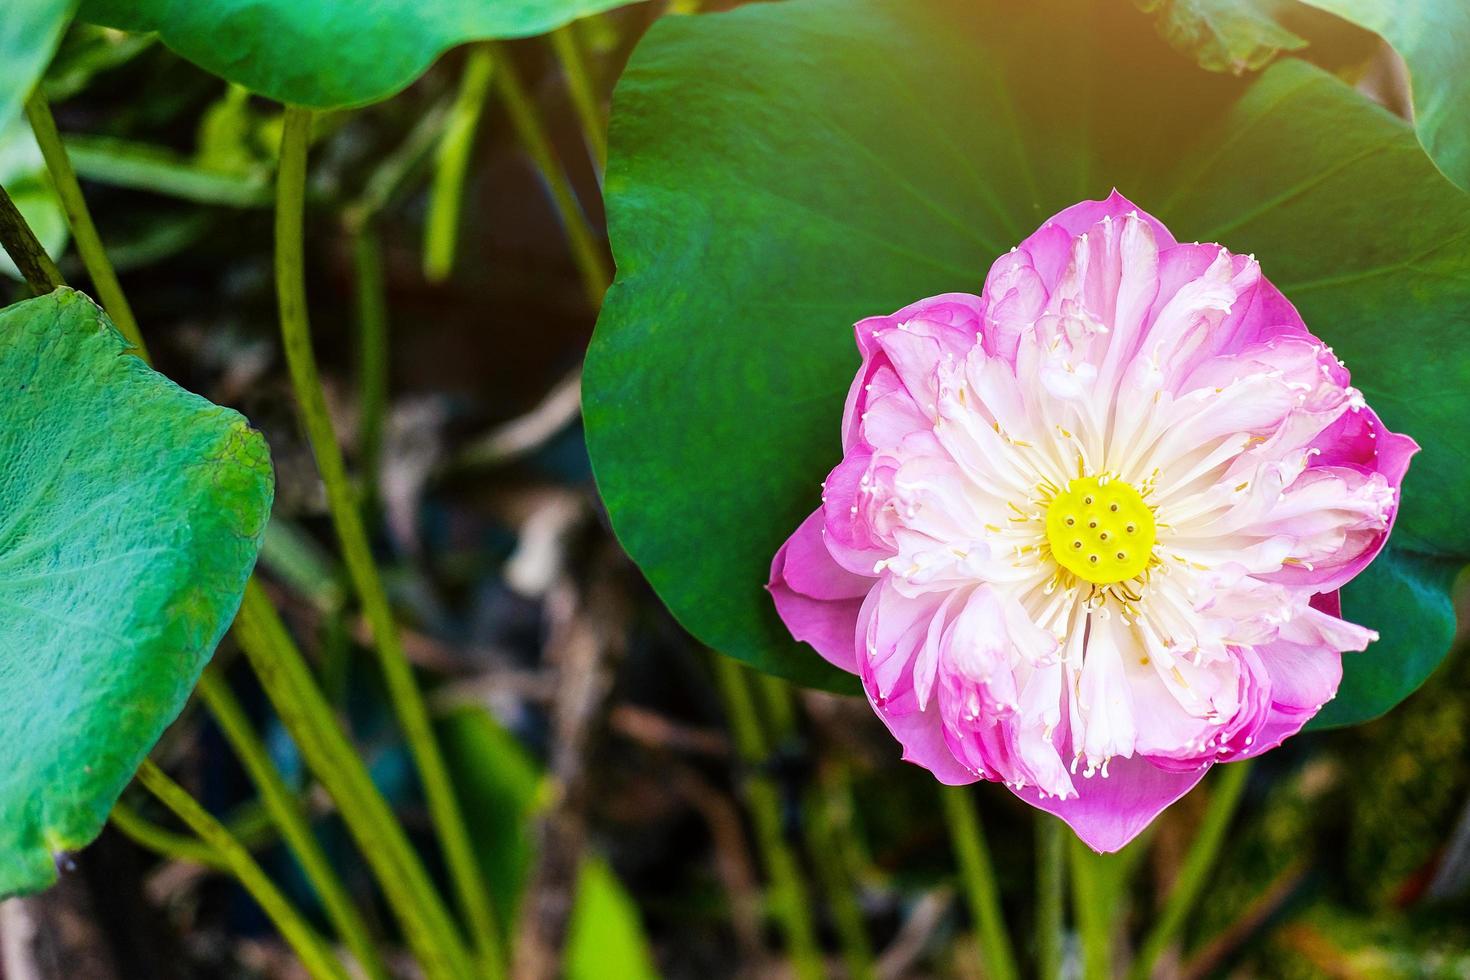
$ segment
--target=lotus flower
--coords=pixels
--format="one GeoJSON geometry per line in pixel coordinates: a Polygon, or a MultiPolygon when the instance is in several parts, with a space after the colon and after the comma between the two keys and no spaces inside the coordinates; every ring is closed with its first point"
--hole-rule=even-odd
{"type": "Polygon", "coordinates": [[[1257,756],[1295,733],[1337,692],[1343,651],[1362,651],[1377,635],[1342,618],[1337,592],[1381,550],[1394,520],[1400,485],[1416,443],[1383,427],[1328,346],[1314,336],[1254,259],[1215,245],[1176,243],[1165,226],[1117,194],[1066,208],[992,266],[981,296],[947,293],[855,325],[862,365],[848,395],[841,433],[844,456],[823,484],[822,504],[776,553],[768,587],[791,634],[861,680],[872,705],[913,761],[947,784],[999,780],[1028,803],[1062,817],[1094,850],[1116,851],[1200,780],[1212,764],[1257,756]]]}

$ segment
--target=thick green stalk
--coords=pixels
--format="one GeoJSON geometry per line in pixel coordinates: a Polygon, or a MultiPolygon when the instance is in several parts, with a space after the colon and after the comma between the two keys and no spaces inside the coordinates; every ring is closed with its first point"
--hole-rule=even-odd
{"type": "Polygon", "coordinates": [[[1114,905],[1116,894],[1114,869],[1104,866],[1103,862],[1111,859],[1094,854],[1079,838],[1072,837],[1068,864],[1072,883],[1073,911],[1082,948],[1084,980],[1107,980],[1111,975],[1112,951],[1111,947],[1116,909],[1114,905]]]}
{"type": "Polygon", "coordinates": [[[1037,827],[1037,967],[1041,980],[1058,980],[1061,974],[1063,955],[1066,826],[1060,818],[1038,812],[1036,817],[1037,827]]]}
{"type": "Polygon", "coordinates": [[[119,331],[146,361],[147,350],[136,321],[87,207],[78,181],[58,131],[47,101],[39,85],[25,104],[25,111],[67,217],[77,248],[103,308],[119,331]]]}
{"type": "Polygon", "coordinates": [[[1005,926],[993,864],[978,816],[970,799],[968,788],[960,786],[940,786],[940,792],[949,832],[959,865],[968,903],[977,928],[985,972],[993,980],[1016,980],[1019,975],[1014,954],[1005,926]]]}
{"type": "Polygon", "coordinates": [[[253,580],[248,584],[233,633],[306,763],[336,801],[340,815],[383,890],[388,903],[401,924],[405,938],[430,980],[461,980],[475,975],[469,955],[428,873],[343,730],[294,641],[261,587],[253,580]]]}
{"type": "Polygon", "coordinates": [[[873,980],[876,976],[874,956],[856,891],[857,883],[848,859],[849,853],[841,839],[847,828],[838,815],[840,808],[832,794],[831,779],[823,777],[806,799],[804,828],[810,841],[810,853],[828,899],[836,934],[841,945],[848,976],[853,980],[873,980]]]}
{"type": "Polygon", "coordinates": [[[141,846],[169,859],[194,863],[213,870],[228,873],[228,868],[213,848],[193,837],[162,828],[144,818],[120,799],[114,806],[109,818],[111,823],[126,836],[141,846]]]}
{"type": "Polygon", "coordinates": [[[10,257],[35,295],[43,295],[64,284],[61,274],[4,188],[0,186],[0,245],[10,257]]]}
{"type": "Polygon", "coordinates": [[[435,103],[422,115],[399,145],[378,162],[364,182],[361,192],[355,200],[343,208],[342,216],[345,226],[352,232],[371,221],[401,194],[439,141],[453,105],[447,98],[435,103]]]}
{"type": "Polygon", "coordinates": [[[423,260],[425,277],[431,282],[443,282],[451,274],[457,248],[464,182],[475,140],[475,136],[495,69],[495,63],[489,48],[482,46],[471,47],[465,63],[460,87],[438,146],[426,222],[423,260]]]}
{"type": "Polygon", "coordinates": [[[794,737],[797,729],[797,719],[790,688],[786,681],[772,675],[761,673],[756,676],[757,689],[764,705],[768,722],[778,744],[794,737]]]}
{"type": "Polygon", "coordinates": [[[605,171],[607,156],[607,121],[586,58],[586,54],[578,34],[578,25],[574,21],[551,33],[550,38],[566,79],[569,94],[580,123],[584,138],[600,176],[605,171]]]}
{"type": "Polygon", "coordinates": [[[1129,971],[1130,980],[1146,980],[1165,949],[1176,940],[1204,886],[1216,860],[1227,828],[1239,802],[1252,764],[1247,761],[1217,767],[1218,775],[1214,778],[1205,816],[1187,853],[1168,898],[1129,971]]]}
{"type": "Polygon", "coordinates": [[[743,669],[730,658],[717,654],[713,658],[739,754],[751,771],[745,781],[745,791],[757,837],[758,846],[770,880],[769,903],[783,930],[797,976],[803,980],[816,980],[826,975],[810,914],[811,902],[796,859],[782,834],[781,805],[778,791],[773,781],[760,768],[768,759],[769,749],[743,669]]]}
{"type": "Polygon", "coordinates": [[[495,920],[467,829],[421,693],[403,649],[389,601],[371,551],[370,543],[328,411],[312,348],[306,301],[303,228],[306,167],[312,112],[295,106],[286,109],[277,183],[276,232],[276,274],[283,345],[301,415],[326,491],[329,508],[348,572],[371,628],[388,692],[420,776],[433,825],[440,840],[453,885],[475,942],[478,966],[487,976],[500,977],[504,969],[495,920]]]}
{"type": "MultiPolygon", "coordinates": [[[[803,830],[809,844],[808,850],[822,887],[827,896],[835,928],[849,975],[854,980],[875,976],[874,958],[860,907],[856,899],[854,875],[847,861],[850,851],[843,840],[848,827],[836,817],[842,806],[834,797],[835,789],[830,775],[823,774],[803,795],[803,830]]],[[[770,729],[778,746],[797,736],[797,717],[792,689],[788,682],[763,672],[755,677],[770,729]]]]}
{"type": "Polygon", "coordinates": [[[353,243],[359,335],[359,400],[361,417],[359,438],[364,502],[376,500],[382,440],[387,404],[388,372],[388,315],[381,250],[375,226],[369,222],[356,230],[353,243]]]}
{"type": "MultiPolygon", "coordinates": [[[[603,295],[611,281],[611,274],[599,240],[593,232],[573,191],[565,170],[558,161],[544,124],[512,63],[508,58],[500,57],[495,81],[521,143],[545,182],[562,223],[589,303],[595,309],[600,307],[603,295]]],[[[482,42],[493,54],[495,42],[482,42]]]]}
{"type": "Polygon", "coordinates": [[[365,974],[373,980],[386,980],[388,974],[369,932],[313,833],[297,799],[286,784],[235,697],[214,667],[208,667],[200,678],[197,690],[259,791],[264,805],[318,896],[339,937],[353,953],[365,974]]]}
{"type": "Polygon", "coordinates": [[[240,843],[194,799],[150,760],[145,759],[137,774],[139,781],[204,841],[254,898],[298,956],[311,977],[350,980],[347,971],[240,843]]]}

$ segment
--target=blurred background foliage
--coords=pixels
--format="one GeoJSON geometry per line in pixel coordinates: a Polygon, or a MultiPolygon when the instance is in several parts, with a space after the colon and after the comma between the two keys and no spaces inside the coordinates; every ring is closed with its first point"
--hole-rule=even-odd
{"type": "MultiPolygon", "coordinates": [[[[568,74],[562,38],[529,38],[497,47],[495,72],[513,71],[525,100],[476,78],[476,48],[454,50],[396,99],[318,117],[307,212],[311,309],[335,421],[356,472],[410,657],[431,689],[430,705],[504,929],[521,943],[525,974],[583,977],[983,976],[984,966],[939,789],[925,772],[900,763],[886,733],[862,701],[796,689],[700,650],[671,619],[614,543],[595,498],[575,411],[575,378],[607,271],[595,119],[632,47],[655,17],[686,14],[694,4],[648,2],[604,13],[566,27],[588,71],[568,74]],[[568,248],[568,221],[590,229],[590,249],[568,248]],[[527,146],[527,107],[549,143],[527,146]]],[[[44,81],[96,217],[160,369],[186,387],[241,410],[269,437],[279,480],[275,518],[260,565],[266,581],[383,789],[433,855],[418,788],[332,544],[322,491],[295,417],[278,348],[272,278],[271,187],[281,108],[202,72],[149,38],[74,25],[44,81]]],[[[1458,650],[1398,711],[1357,729],[1302,735],[1256,765],[1220,857],[1180,941],[1158,967],[1168,977],[1470,977],[1470,665],[1458,650]]],[[[75,977],[294,977],[301,971],[254,904],[230,879],[180,855],[161,856],[113,828],[72,862],[57,890],[10,907],[6,943],[28,922],[35,961],[75,977]]],[[[213,721],[190,709],[154,753],[250,846],[280,884],[325,929],[321,910],[213,721]]],[[[392,938],[391,920],[334,813],[228,640],[216,659],[310,813],[329,855],[378,934],[392,938]]],[[[1213,790],[1213,779],[1164,815],[1142,848],[1097,863],[1140,862],[1114,895],[1119,930],[1137,937],[1157,915],[1213,790]]],[[[1026,963],[1035,906],[1031,812],[998,786],[972,793],[996,863],[1005,921],[1026,963]]],[[[72,281],[85,281],[25,127],[0,133],[0,176],[72,281]]],[[[1334,23],[1321,62],[1402,103],[1402,75],[1377,40],[1334,23]]],[[[169,821],[139,794],[122,811],[152,827],[169,821]]],[[[1070,937],[1064,972],[1081,970],[1076,936],[1070,937]]],[[[6,301],[25,295],[21,283],[0,277],[6,301]]]]}

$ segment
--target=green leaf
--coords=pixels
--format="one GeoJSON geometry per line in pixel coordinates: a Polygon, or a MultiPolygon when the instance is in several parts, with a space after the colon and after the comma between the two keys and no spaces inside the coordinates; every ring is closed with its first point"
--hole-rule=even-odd
{"type": "Polygon", "coordinates": [[[0,22],[0,130],[8,125],[19,113],[21,106],[43,74],[55,51],[78,0],[7,0],[0,22]]]}
{"type": "MultiPolygon", "coordinates": [[[[850,324],[947,290],[978,292],[991,262],[1061,207],[1117,188],[1164,220],[1181,240],[1215,240],[1256,255],[1321,337],[1334,344],[1385,421],[1423,444],[1405,488],[1398,540],[1443,558],[1470,555],[1470,525],[1460,519],[1454,488],[1470,485],[1470,209],[1424,156],[1408,127],[1320,69],[1289,59],[1253,82],[1200,72],[1158,42],[1144,18],[1116,18],[1111,3],[1046,0],[1024,6],[891,0],[795,0],[657,23],[636,51],[616,93],[607,192],[611,238],[619,269],[588,354],[583,393],[589,453],[616,534],[677,618],[702,642],[760,668],[808,683],[837,684],[835,671],[787,635],[763,589],[773,552],[819,501],[819,483],[840,457],[838,423],[857,360],[850,324]]],[[[1420,621],[1393,627],[1425,638],[1427,658],[1446,649],[1420,621]]]]}
{"type": "Polygon", "coordinates": [[[1470,67],[1466,53],[1470,48],[1470,5],[1461,0],[1397,0],[1391,4],[1378,0],[1304,0],[1312,6],[1333,13],[1381,36],[1403,57],[1409,69],[1414,117],[1420,141],[1444,173],[1463,190],[1470,191],[1470,67]]]}
{"type": "Polygon", "coordinates": [[[81,0],[80,19],[133,32],[156,32],[169,48],[208,71],[281,102],[317,108],[359,106],[387,98],[413,82],[444,50],[472,40],[525,37],[544,33],[576,19],[622,5],[629,0],[489,0],[469,4],[459,0],[361,0],[357,2],[314,2],[297,0],[81,0]]]}
{"type": "Polygon", "coordinates": [[[65,289],[0,310],[0,651],[0,873],[0,896],[41,889],[55,879],[54,855],[83,847],[100,831],[115,800],[166,726],[175,718],[237,608],[265,526],[272,496],[271,470],[264,440],[237,414],[184,391],[134,357],[99,309],[81,294],[65,289]]]}
{"type": "MultiPolygon", "coordinates": [[[[30,129],[22,119],[17,118],[7,126],[0,126],[0,185],[9,195],[42,246],[53,259],[58,259],[69,238],[69,228],[63,207],[56,193],[39,148],[30,129]]],[[[0,247],[0,273],[15,280],[23,277],[8,254],[0,247]]]]}
{"type": "Polygon", "coordinates": [[[78,23],[66,32],[42,80],[42,88],[47,100],[54,105],[80,94],[106,73],[130,62],[152,46],[157,40],[150,36],[132,36],[92,25],[78,23]]]}
{"type": "Polygon", "coordinates": [[[570,921],[565,956],[565,974],[568,980],[599,980],[615,976],[621,980],[652,980],[658,976],[636,904],[620,883],[606,862],[595,856],[584,861],[570,921]]]}
{"type": "Polygon", "coordinates": [[[1143,12],[1155,13],[1158,30],[1169,43],[1180,51],[1193,57],[1207,70],[1239,72],[1260,69],[1282,52],[1299,50],[1308,44],[1308,40],[1292,30],[1283,22],[1299,5],[1296,0],[1134,0],[1143,12]]]}
{"type": "Polygon", "coordinates": [[[273,197],[269,171],[263,168],[252,171],[224,171],[202,166],[165,148],[115,137],[69,135],[64,139],[68,154],[79,176],[97,183],[150,192],[196,203],[241,208],[270,206],[273,197]]]}
{"type": "MultiPolygon", "coordinates": [[[[474,847],[504,929],[512,930],[535,850],[529,831],[536,810],[547,802],[542,772],[516,739],[482,708],[466,707],[455,710],[439,723],[438,733],[465,811],[476,815],[474,847]]],[[[607,864],[597,856],[587,856],[580,869],[565,954],[567,980],[598,980],[606,976],[642,980],[656,976],[649,945],[635,904],[607,864]]]]}
{"type": "Polygon", "coordinates": [[[1402,56],[1409,69],[1414,116],[1420,141],[1442,171],[1461,188],[1470,192],[1470,125],[1470,69],[1465,52],[1470,49],[1470,5],[1461,0],[1246,0],[1134,0],[1144,11],[1156,11],[1159,30],[1170,43],[1211,71],[1260,69],[1279,53],[1302,49],[1309,42],[1298,33],[1304,18],[1314,7],[1381,36],[1402,56]]]}
{"type": "Polygon", "coordinates": [[[513,929],[519,899],[534,851],[528,828],[537,805],[542,779],[539,769],[516,739],[483,709],[466,707],[456,710],[438,722],[438,733],[464,810],[475,815],[474,848],[503,929],[513,929]]]}
{"type": "Polygon", "coordinates": [[[1462,564],[1424,556],[1392,546],[1342,591],[1343,617],[1378,631],[1381,638],[1362,653],[1348,653],[1343,656],[1344,675],[1337,696],[1308,724],[1313,730],[1359,724],[1382,715],[1417,689],[1439,665],[1454,639],[1456,619],[1450,592],[1462,564]]]}

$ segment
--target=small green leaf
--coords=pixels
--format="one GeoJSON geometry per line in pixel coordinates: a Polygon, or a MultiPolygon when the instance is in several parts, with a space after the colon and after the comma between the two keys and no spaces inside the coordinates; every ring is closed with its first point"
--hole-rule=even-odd
{"type": "Polygon", "coordinates": [[[1171,45],[1194,58],[1207,70],[1239,72],[1261,69],[1280,53],[1298,50],[1309,44],[1307,40],[1287,27],[1283,19],[1299,6],[1296,0],[1134,0],[1142,11],[1156,14],[1157,29],[1171,45]]]}
{"type": "MultiPolygon", "coordinates": [[[[437,731],[466,812],[476,814],[474,846],[504,929],[512,929],[535,853],[529,831],[531,818],[546,802],[545,777],[519,742],[482,708],[463,707],[441,720],[437,731]]],[[[603,976],[643,980],[657,976],[648,942],[635,904],[604,860],[589,855],[580,868],[565,953],[565,976],[570,980],[600,980],[603,976]]]]}
{"type": "Polygon", "coordinates": [[[570,980],[600,980],[607,977],[616,977],[620,980],[652,980],[658,976],[636,904],[605,861],[591,856],[583,863],[569,925],[565,957],[565,976],[570,980]]]}
{"type": "Polygon", "coordinates": [[[417,79],[443,51],[467,41],[531,36],[544,33],[576,19],[622,5],[629,0],[487,0],[468,4],[460,0],[372,0],[328,3],[291,0],[82,0],[79,17],[94,23],[135,32],[156,32],[172,50],[208,71],[281,102],[317,108],[360,106],[389,97],[417,79]]]}
{"type": "Polygon", "coordinates": [[[1313,730],[1358,724],[1382,715],[1418,688],[1441,662],[1455,635],[1455,613],[1450,593],[1461,564],[1390,547],[1342,591],[1343,617],[1378,631],[1381,637],[1364,652],[1343,655],[1343,677],[1337,696],[1308,724],[1313,730]]]}
{"type": "Polygon", "coordinates": [[[132,355],[100,310],[78,292],[62,290],[0,310],[0,705],[0,875],[0,896],[41,889],[55,879],[54,856],[90,843],[137,766],[179,711],[237,608],[263,533],[273,493],[266,443],[239,415],[182,390],[132,355]]]}
{"type": "MultiPolygon", "coordinates": [[[[1258,257],[1266,274],[1299,306],[1309,327],[1337,349],[1384,422],[1423,444],[1405,487],[1396,543],[1452,562],[1470,556],[1470,530],[1456,496],[1470,474],[1470,202],[1433,168],[1406,125],[1324,71],[1288,58],[1251,81],[1201,72],[1160,43],[1143,17],[1118,18],[1105,0],[1042,0],[1020,7],[937,0],[788,0],[710,17],[664,19],[640,43],[616,92],[607,191],[610,233],[619,268],[588,353],[583,394],[589,453],[616,534],[675,616],[700,640],[755,667],[811,684],[842,683],[816,653],[791,641],[763,589],[775,549],[819,502],[819,483],[840,457],[838,422],[857,361],[850,324],[944,291],[978,292],[991,262],[1060,208],[1117,187],[1186,240],[1216,241],[1258,257]]],[[[1431,664],[1448,650],[1429,607],[1414,606],[1390,629],[1431,664]]],[[[1382,641],[1349,670],[1396,653],[1382,641]]],[[[1363,716],[1349,684],[1336,711],[1363,716]]]]}
{"type": "Polygon", "coordinates": [[[8,0],[0,17],[0,129],[6,127],[19,113],[21,107],[44,72],[55,51],[78,0],[8,0]]]}

